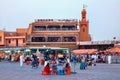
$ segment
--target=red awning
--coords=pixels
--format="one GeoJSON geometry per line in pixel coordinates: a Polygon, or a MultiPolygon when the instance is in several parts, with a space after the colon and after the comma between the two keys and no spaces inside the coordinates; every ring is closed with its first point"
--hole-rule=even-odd
{"type": "Polygon", "coordinates": [[[97,49],[81,49],[77,50],[73,50],[72,52],[78,55],[81,54],[87,54],[85,53],[91,54],[97,51],[97,49]]]}

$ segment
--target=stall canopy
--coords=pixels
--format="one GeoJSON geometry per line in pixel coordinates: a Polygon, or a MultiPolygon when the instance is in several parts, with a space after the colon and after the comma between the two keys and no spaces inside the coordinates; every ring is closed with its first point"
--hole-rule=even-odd
{"type": "Polygon", "coordinates": [[[36,53],[38,49],[41,53],[41,51],[46,51],[47,49],[48,53],[51,53],[52,49],[53,50],[59,53],[69,53],[69,48],[64,48],[52,47],[30,47],[30,51],[31,49],[32,53],[36,53]]]}
{"type": "Polygon", "coordinates": [[[84,54],[89,53],[87,54],[91,54],[97,51],[97,49],[79,49],[77,50],[73,50],[72,52],[78,55],[84,54]]]}
{"type": "Polygon", "coordinates": [[[108,50],[106,51],[111,52],[116,52],[120,53],[120,47],[114,47],[108,50]]]}

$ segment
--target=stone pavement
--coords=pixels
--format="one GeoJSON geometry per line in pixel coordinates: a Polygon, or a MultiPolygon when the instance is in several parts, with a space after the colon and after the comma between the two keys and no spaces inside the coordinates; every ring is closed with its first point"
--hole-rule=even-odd
{"type": "Polygon", "coordinates": [[[87,67],[87,69],[85,70],[79,70],[79,64],[76,65],[76,70],[77,74],[65,75],[49,75],[45,76],[41,75],[41,71],[43,67],[44,66],[38,66],[40,67],[36,69],[32,69],[31,66],[28,66],[24,64],[24,66],[22,67],[19,66],[19,63],[16,63],[12,62],[14,63],[6,62],[0,62],[0,80],[120,80],[120,64],[97,64],[97,65],[92,67],[92,66],[87,67]]]}

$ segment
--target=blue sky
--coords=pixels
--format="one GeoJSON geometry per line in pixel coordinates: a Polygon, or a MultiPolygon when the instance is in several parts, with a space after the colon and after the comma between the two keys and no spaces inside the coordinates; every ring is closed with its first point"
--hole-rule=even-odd
{"type": "Polygon", "coordinates": [[[90,23],[89,24],[90,33],[92,37],[93,40],[112,40],[114,36],[115,37],[120,40],[120,0],[0,0],[0,29],[4,29],[4,28],[8,31],[15,31],[16,28],[26,28],[30,25],[28,24],[32,22],[36,19],[44,18],[47,19],[51,18],[54,19],[81,19],[81,11],[83,7],[83,3],[87,5],[86,11],[87,9],[87,19],[88,19],[90,23]]]}

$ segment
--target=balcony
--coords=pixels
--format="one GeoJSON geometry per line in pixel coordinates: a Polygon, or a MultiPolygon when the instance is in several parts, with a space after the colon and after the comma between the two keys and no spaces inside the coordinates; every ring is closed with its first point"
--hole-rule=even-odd
{"type": "Polygon", "coordinates": [[[43,43],[49,42],[53,43],[60,42],[76,42],[77,40],[76,36],[64,35],[65,36],[53,35],[48,35],[46,36],[42,35],[44,36],[38,35],[40,36],[36,35],[37,36],[33,35],[32,36],[31,40],[26,40],[29,42],[34,42],[38,43],[45,42],[43,43]]]}
{"type": "Polygon", "coordinates": [[[71,26],[62,26],[62,30],[65,31],[63,30],[68,31],[72,30],[70,31],[74,30],[77,30],[77,27],[75,26],[69,25],[71,26]]]}
{"type": "Polygon", "coordinates": [[[57,31],[61,30],[60,27],[61,26],[48,26],[47,29],[49,31],[57,31]]]}
{"type": "Polygon", "coordinates": [[[34,26],[33,29],[33,31],[46,31],[46,26],[34,26]]]}
{"type": "Polygon", "coordinates": [[[64,31],[62,32],[67,31],[79,31],[77,28],[77,26],[71,25],[50,25],[46,26],[34,26],[33,28],[33,32],[39,32],[46,31],[44,32],[52,31],[56,31],[54,32],[59,31],[64,31]]]}

